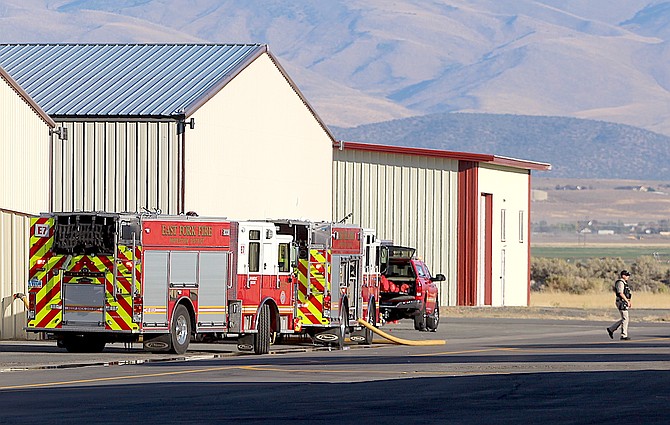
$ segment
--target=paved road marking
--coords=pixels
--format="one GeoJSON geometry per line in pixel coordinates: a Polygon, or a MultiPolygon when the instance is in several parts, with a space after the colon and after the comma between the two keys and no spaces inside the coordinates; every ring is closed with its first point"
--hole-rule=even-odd
{"type": "Polygon", "coordinates": [[[42,387],[49,387],[63,385],[70,385],[88,383],[133,379],[138,379],[150,377],[154,377],[189,374],[194,373],[198,373],[236,369],[241,368],[238,366],[223,366],[225,367],[206,368],[208,369],[187,370],[136,375],[118,376],[66,381],[47,382],[43,383],[25,384],[10,386],[4,386],[0,387],[0,390],[22,389],[42,387]]]}

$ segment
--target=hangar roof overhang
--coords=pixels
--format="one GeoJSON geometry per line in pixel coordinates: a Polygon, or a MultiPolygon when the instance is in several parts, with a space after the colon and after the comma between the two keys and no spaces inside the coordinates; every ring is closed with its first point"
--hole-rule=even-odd
{"type": "Polygon", "coordinates": [[[515,168],[540,171],[548,171],[552,168],[550,164],[495,155],[441,150],[387,145],[340,141],[333,144],[334,148],[342,150],[355,150],[386,153],[423,156],[453,159],[454,160],[487,163],[515,168]]]}
{"type": "Polygon", "coordinates": [[[20,86],[1,66],[0,69],[0,78],[4,79],[9,85],[29,106],[49,127],[54,128],[57,124],[48,115],[20,86]]]}

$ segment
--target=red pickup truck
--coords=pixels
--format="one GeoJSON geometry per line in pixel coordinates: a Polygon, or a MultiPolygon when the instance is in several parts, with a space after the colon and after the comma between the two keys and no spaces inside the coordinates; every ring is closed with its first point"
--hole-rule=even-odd
{"type": "Polygon", "coordinates": [[[432,276],[427,266],[419,259],[414,256],[415,252],[414,248],[390,245],[382,245],[380,252],[381,290],[380,297],[380,312],[385,322],[408,318],[413,318],[415,329],[422,331],[435,331],[439,324],[439,298],[437,282],[446,280],[443,274],[432,276]]]}

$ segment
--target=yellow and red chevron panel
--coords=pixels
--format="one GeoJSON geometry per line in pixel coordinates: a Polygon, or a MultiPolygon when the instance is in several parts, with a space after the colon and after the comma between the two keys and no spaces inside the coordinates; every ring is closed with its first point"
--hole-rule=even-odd
{"type": "Polygon", "coordinates": [[[28,321],[28,327],[33,328],[52,329],[60,327],[62,320],[62,310],[60,274],[50,272],[62,266],[64,259],[51,257],[51,248],[53,244],[53,219],[45,217],[31,218],[28,294],[30,305],[35,307],[35,317],[28,321]]]}
{"type": "Polygon", "coordinates": [[[132,304],[134,292],[133,287],[133,274],[135,274],[135,288],[139,293],[141,282],[141,261],[133,261],[133,257],[139,259],[141,255],[141,248],[119,247],[117,254],[117,291],[115,300],[113,283],[114,256],[73,256],[68,260],[68,256],[53,254],[52,250],[54,233],[53,229],[54,219],[46,217],[40,217],[31,221],[29,301],[35,306],[35,318],[28,321],[28,327],[38,329],[57,329],[62,327],[62,314],[63,310],[62,283],[75,283],[79,277],[68,276],[66,272],[78,272],[87,271],[103,275],[90,277],[91,283],[105,285],[105,330],[128,331],[140,329],[138,324],[132,322],[133,311],[132,304]],[[61,272],[66,263],[68,267],[61,272]]]}
{"type": "Polygon", "coordinates": [[[309,259],[300,259],[298,263],[298,315],[303,325],[304,326],[329,324],[330,319],[324,316],[324,295],[330,291],[330,252],[325,250],[310,249],[309,259]]]}

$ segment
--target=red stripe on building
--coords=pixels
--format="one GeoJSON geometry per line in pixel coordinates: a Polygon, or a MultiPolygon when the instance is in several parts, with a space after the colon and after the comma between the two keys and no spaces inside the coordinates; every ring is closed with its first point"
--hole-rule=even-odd
{"type": "Polygon", "coordinates": [[[476,304],[478,242],[478,204],[479,200],[478,185],[478,162],[460,161],[458,175],[458,211],[457,274],[457,305],[472,306],[476,304]]]}

